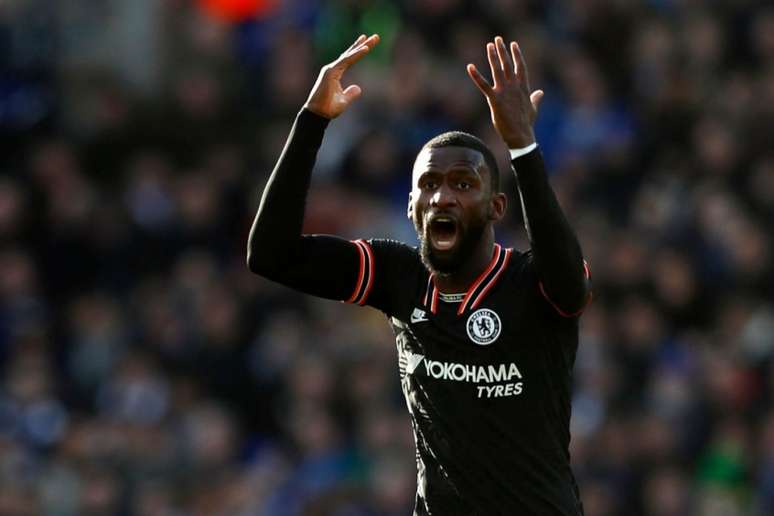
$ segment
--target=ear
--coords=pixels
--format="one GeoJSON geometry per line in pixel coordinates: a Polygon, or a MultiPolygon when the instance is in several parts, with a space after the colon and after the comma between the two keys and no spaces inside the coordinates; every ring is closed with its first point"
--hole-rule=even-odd
{"type": "Polygon", "coordinates": [[[507,197],[505,193],[499,192],[493,194],[490,203],[490,207],[489,218],[492,222],[496,222],[502,219],[506,213],[507,207],[507,197]]]}
{"type": "Polygon", "coordinates": [[[413,197],[411,192],[409,192],[408,198],[407,213],[407,217],[409,220],[413,220],[413,197]]]}

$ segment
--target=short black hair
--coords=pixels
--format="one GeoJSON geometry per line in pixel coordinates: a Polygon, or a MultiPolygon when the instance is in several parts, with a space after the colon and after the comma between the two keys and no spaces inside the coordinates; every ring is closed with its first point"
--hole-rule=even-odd
{"type": "Polygon", "coordinates": [[[483,156],[490,173],[491,191],[495,193],[500,191],[499,169],[494,155],[487,145],[477,137],[471,134],[460,131],[449,131],[436,136],[425,143],[421,150],[448,147],[465,147],[480,152],[483,156]]]}

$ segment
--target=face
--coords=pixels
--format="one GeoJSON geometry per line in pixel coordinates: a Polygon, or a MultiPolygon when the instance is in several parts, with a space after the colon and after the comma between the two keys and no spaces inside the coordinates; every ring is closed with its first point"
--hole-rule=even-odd
{"type": "Polygon", "coordinates": [[[437,274],[450,274],[456,271],[473,256],[487,227],[502,217],[505,209],[505,194],[492,192],[489,171],[482,154],[475,150],[464,147],[441,147],[422,150],[415,161],[412,177],[412,191],[409,198],[408,214],[415,226],[420,243],[421,258],[428,269],[437,274]]]}

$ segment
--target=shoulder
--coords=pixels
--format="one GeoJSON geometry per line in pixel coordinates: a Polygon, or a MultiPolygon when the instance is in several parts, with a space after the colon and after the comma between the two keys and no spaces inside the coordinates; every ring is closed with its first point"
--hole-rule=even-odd
{"type": "Polygon", "coordinates": [[[529,305],[534,303],[539,294],[539,279],[535,265],[533,255],[530,250],[524,251],[510,248],[506,250],[510,253],[507,265],[502,275],[503,279],[499,282],[503,284],[502,292],[512,300],[514,296],[524,301],[529,305]]]}
{"type": "Polygon", "coordinates": [[[418,249],[400,241],[389,239],[368,239],[355,241],[364,243],[375,254],[374,258],[379,258],[388,261],[384,265],[390,264],[394,262],[405,265],[410,264],[422,264],[419,256],[418,249]]]}
{"type": "Polygon", "coordinates": [[[506,277],[511,281],[523,282],[533,279],[534,274],[533,259],[532,252],[529,250],[524,252],[511,248],[506,249],[510,254],[506,273],[506,277]]]}
{"type": "Polygon", "coordinates": [[[522,294],[532,297],[540,297],[540,279],[534,256],[531,250],[522,251],[512,250],[512,255],[506,276],[508,283],[522,294]]]}
{"type": "Polygon", "coordinates": [[[367,277],[372,277],[384,287],[388,287],[384,282],[391,283],[400,282],[404,287],[406,281],[415,281],[417,275],[424,269],[417,248],[408,245],[400,241],[388,239],[360,239],[353,242],[360,254],[361,274],[367,277]]]}
{"type": "Polygon", "coordinates": [[[518,291],[523,293],[537,309],[536,315],[571,326],[577,327],[577,317],[582,311],[575,313],[566,313],[557,307],[546,294],[531,250],[522,253],[514,251],[514,265],[511,269],[509,276],[511,283],[518,291]]]}

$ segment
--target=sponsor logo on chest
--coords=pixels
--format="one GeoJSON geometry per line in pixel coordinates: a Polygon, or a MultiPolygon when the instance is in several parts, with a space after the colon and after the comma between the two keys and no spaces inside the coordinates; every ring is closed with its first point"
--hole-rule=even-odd
{"type": "Polygon", "coordinates": [[[491,364],[482,365],[432,360],[421,354],[406,352],[406,375],[415,375],[420,371],[424,372],[424,376],[438,380],[458,382],[474,383],[477,398],[488,398],[520,395],[523,390],[523,376],[517,365],[513,362],[509,363],[491,364]]]}

